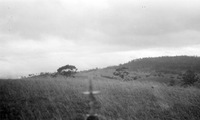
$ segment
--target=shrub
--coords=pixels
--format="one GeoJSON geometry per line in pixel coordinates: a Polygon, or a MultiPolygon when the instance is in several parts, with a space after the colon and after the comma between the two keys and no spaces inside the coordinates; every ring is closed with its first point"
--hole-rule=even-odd
{"type": "Polygon", "coordinates": [[[169,86],[174,86],[175,84],[175,80],[173,79],[171,79],[169,83],[169,86]]]}
{"type": "Polygon", "coordinates": [[[113,74],[113,75],[121,77],[123,80],[125,77],[126,76],[130,73],[125,70],[128,68],[122,67],[117,69],[116,69],[114,73],[113,74]]]}
{"type": "Polygon", "coordinates": [[[187,70],[183,75],[182,77],[183,83],[183,85],[191,85],[198,81],[199,79],[197,75],[196,73],[195,75],[195,72],[191,70],[187,70]]]}

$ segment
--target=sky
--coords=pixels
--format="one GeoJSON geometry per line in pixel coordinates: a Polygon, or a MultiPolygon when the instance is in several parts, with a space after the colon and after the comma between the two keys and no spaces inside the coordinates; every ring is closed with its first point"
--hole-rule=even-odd
{"type": "Polygon", "coordinates": [[[9,78],[27,75],[31,73],[50,72],[55,72],[58,68],[67,64],[74,65],[80,70],[85,70],[95,68],[101,68],[113,65],[116,65],[130,61],[137,58],[163,56],[187,55],[196,56],[200,56],[200,0],[0,0],[0,78],[9,78]]]}

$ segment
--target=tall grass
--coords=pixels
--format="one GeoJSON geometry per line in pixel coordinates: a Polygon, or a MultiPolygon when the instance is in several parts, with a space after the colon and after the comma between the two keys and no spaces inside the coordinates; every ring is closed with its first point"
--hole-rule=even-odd
{"type": "MultiPolygon", "coordinates": [[[[101,94],[95,96],[101,105],[99,112],[103,119],[110,120],[200,120],[200,90],[195,88],[190,88],[170,87],[154,82],[141,82],[137,81],[123,82],[116,80],[106,79],[98,76],[93,78],[94,88],[101,91],[101,94]]],[[[87,77],[64,78],[65,77],[49,78],[38,78],[23,80],[1,80],[0,83],[0,120],[7,120],[73,120],[79,116],[85,115],[89,109],[87,96],[83,95],[82,92],[88,90],[88,81],[87,77]]]]}

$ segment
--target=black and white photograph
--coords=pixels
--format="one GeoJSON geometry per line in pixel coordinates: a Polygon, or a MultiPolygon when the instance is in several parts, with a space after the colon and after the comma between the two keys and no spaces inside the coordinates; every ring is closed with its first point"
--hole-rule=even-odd
{"type": "Polygon", "coordinates": [[[200,0],[0,0],[0,120],[200,120],[200,0]]]}

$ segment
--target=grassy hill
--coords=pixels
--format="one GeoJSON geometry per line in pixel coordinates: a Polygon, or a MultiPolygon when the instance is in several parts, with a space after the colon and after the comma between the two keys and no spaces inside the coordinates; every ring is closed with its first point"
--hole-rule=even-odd
{"type": "Polygon", "coordinates": [[[82,92],[88,90],[88,79],[93,78],[94,89],[102,91],[100,95],[95,96],[101,105],[101,109],[98,111],[102,120],[146,120],[144,119],[153,120],[200,120],[200,89],[192,87],[184,88],[177,86],[167,86],[158,82],[142,81],[128,81],[130,82],[117,81],[114,79],[108,79],[104,77],[101,77],[102,71],[96,71],[98,72],[79,73],[73,78],[68,78],[60,76],[55,78],[49,77],[42,77],[19,80],[0,80],[0,91],[1,95],[0,100],[0,119],[3,120],[69,120],[83,120],[83,116],[89,111],[88,101],[88,97],[82,94],[82,92]]]}
{"type": "Polygon", "coordinates": [[[119,66],[104,68],[106,69],[97,69],[79,72],[73,77],[66,77],[59,75],[55,77],[48,73],[37,76],[22,79],[10,80],[0,80],[0,120],[84,120],[84,116],[89,112],[89,103],[88,96],[84,95],[83,92],[88,90],[88,80],[93,79],[94,89],[96,90],[100,90],[101,94],[97,95],[96,97],[101,107],[98,112],[100,116],[101,120],[200,120],[200,91],[197,87],[191,86],[185,88],[178,85],[170,86],[168,84],[171,80],[175,80],[177,83],[181,81],[181,76],[177,74],[188,69],[192,69],[199,73],[199,57],[178,56],[174,57],[168,57],[148,58],[138,59],[119,66]],[[120,67],[127,67],[131,77],[133,79],[129,81],[125,81],[113,75],[114,70],[120,67]]]}
{"type": "Polygon", "coordinates": [[[119,66],[114,66],[117,67],[126,67],[131,71],[153,71],[167,73],[180,73],[189,69],[191,69],[197,72],[200,72],[200,57],[188,56],[166,56],[162,57],[146,58],[136,59],[124,64],[122,64],[119,66]]]}

